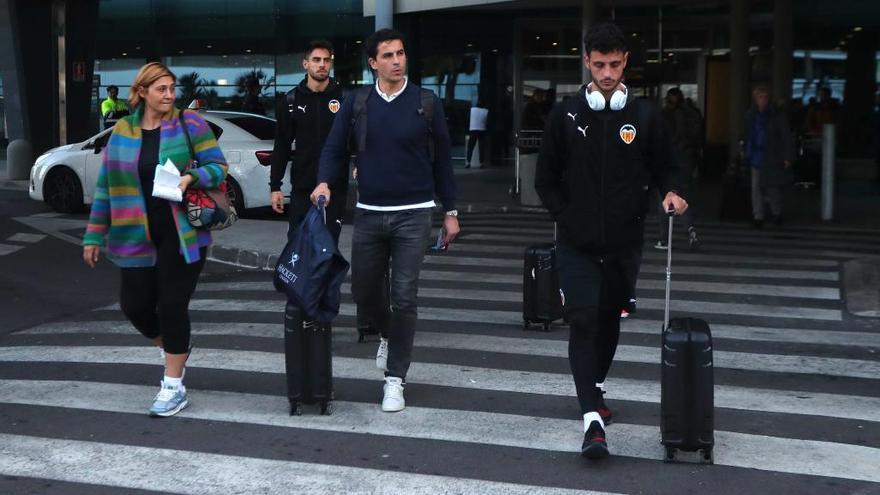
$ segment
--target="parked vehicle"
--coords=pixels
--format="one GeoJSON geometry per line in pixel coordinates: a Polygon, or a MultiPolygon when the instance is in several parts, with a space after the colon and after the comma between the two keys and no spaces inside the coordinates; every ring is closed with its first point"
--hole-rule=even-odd
{"type": "MultiPolygon", "coordinates": [[[[274,119],[253,114],[225,111],[200,111],[202,115],[211,127],[229,165],[228,180],[231,195],[238,211],[270,205],[269,182],[271,156],[276,123],[274,119]]],[[[91,204],[101,163],[102,152],[112,132],[108,129],[83,142],[66,145],[49,150],[38,158],[32,168],[29,193],[32,199],[44,201],[56,211],[68,213],[82,210],[85,205],[91,204]]],[[[290,184],[285,183],[283,191],[287,197],[290,193],[290,184]]]]}

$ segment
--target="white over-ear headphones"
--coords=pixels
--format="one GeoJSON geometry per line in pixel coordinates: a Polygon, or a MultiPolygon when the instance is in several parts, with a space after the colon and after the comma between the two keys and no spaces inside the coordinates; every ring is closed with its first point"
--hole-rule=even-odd
{"type": "MultiPolygon", "coordinates": [[[[592,91],[592,81],[587,87],[586,99],[590,108],[595,111],[601,111],[605,109],[606,103],[605,97],[601,91],[592,91]]],[[[610,109],[613,111],[618,111],[624,108],[627,100],[628,89],[621,82],[620,86],[624,89],[615,90],[610,99],[610,109]]]]}

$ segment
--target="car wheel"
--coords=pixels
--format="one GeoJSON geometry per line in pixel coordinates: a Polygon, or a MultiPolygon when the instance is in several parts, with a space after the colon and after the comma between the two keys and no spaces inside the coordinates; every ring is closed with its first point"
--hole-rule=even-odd
{"type": "Polygon", "coordinates": [[[83,191],[82,186],[77,176],[71,169],[64,167],[56,167],[47,175],[44,185],[44,197],[45,201],[53,210],[63,213],[75,213],[81,211],[84,206],[83,191]]]}
{"type": "Polygon", "coordinates": [[[241,218],[245,217],[244,198],[241,188],[233,178],[229,177],[226,179],[228,195],[239,217],[241,218]]]}

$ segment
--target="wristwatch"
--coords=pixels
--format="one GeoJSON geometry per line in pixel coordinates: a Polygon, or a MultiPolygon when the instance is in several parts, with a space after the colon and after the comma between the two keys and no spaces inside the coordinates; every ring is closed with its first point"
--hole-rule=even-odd
{"type": "Polygon", "coordinates": [[[445,214],[447,216],[457,217],[458,215],[458,211],[457,209],[453,209],[453,210],[446,211],[445,214]]]}

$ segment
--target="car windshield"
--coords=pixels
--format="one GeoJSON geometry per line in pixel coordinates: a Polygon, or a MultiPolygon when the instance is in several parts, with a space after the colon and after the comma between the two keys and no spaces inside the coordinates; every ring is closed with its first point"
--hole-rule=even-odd
{"type": "Polygon", "coordinates": [[[270,140],[274,139],[275,133],[275,120],[252,116],[230,116],[225,119],[238,126],[255,137],[260,140],[270,140]]]}

